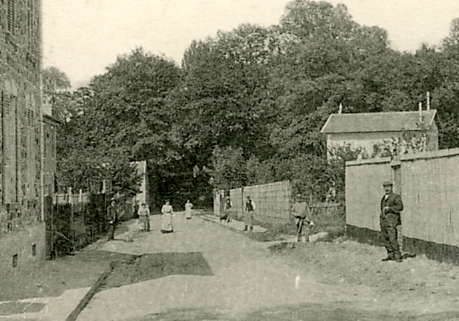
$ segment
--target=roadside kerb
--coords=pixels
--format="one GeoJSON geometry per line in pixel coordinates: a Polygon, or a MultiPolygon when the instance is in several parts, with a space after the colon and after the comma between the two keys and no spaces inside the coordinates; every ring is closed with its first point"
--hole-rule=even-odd
{"type": "Polygon", "coordinates": [[[116,262],[112,261],[113,262],[110,262],[109,266],[99,277],[94,284],[93,284],[84,297],[83,297],[75,308],[66,319],[66,321],[75,321],[81,312],[87,305],[97,291],[97,290],[101,284],[113,270],[116,262]]]}

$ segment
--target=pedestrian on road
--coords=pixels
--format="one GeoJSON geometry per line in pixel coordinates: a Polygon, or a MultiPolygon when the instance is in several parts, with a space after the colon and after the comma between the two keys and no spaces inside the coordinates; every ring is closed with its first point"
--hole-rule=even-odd
{"type": "Polygon", "coordinates": [[[139,204],[139,200],[135,200],[135,202],[133,210],[133,217],[135,218],[139,218],[138,213],[140,208],[139,204]]]}
{"type": "Polygon", "coordinates": [[[111,203],[107,209],[107,211],[109,222],[108,241],[113,240],[114,240],[115,231],[118,223],[119,217],[119,208],[114,199],[113,200],[112,198],[111,203]]]}
{"type": "Polygon", "coordinates": [[[295,220],[297,231],[297,242],[303,241],[304,242],[309,242],[309,235],[310,229],[314,224],[311,218],[308,203],[304,202],[301,194],[296,194],[295,201],[293,205],[292,214],[295,220]]]}
{"type": "Polygon", "coordinates": [[[228,206],[228,202],[229,196],[228,196],[223,200],[222,201],[222,205],[223,203],[222,209],[220,212],[220,223],[227,222],[228,222],[228,214],[229,214],[228,210],[229,210],[228,206]]]}
{"type": "Polygon", "coordinates": [[[250,196],[247,196],[247,200],[245,206],[244,220],[245,226],[244,231],[253,231],[254,217],[254,212],[256,209],[256,205],[254,201],[253,200],[252,201],[250,196]]]}
{"type": "Polygon", "coordinates": [[[220,218],[220,222],[225,221],[228,223],[231,221],[230,212],[231,214],[230,210],[232,206],[231,200],[230,197],[231,196],[227,196],[225,200],[223,215],[220,218]]]}
{"type": "Polygon", "coordinates": [[[185,211],[186,217],[187,219],[191,219],[192,213],[193,204],[189,201],[191,200],[187,200],[186,204],[185,205],[185,211]]]}
{"type": "Polygon", "coordinates": [[[398,235],[397,226],[401,225],[401,220],[400,213],[403,209],[403,203],[400,195],[393,192],[393,184],[389,180],[383,183],[385,195],[382,198],[380,204],[381,211],[380,218],[380,223],[381,233],[386,250],[387,250],[388,256],[381,261],[389,261],[394,260],[397,262],[402,262],[402,256],[400,251],[397,237],[398,235]]]}
{"type": "Polygon", "coordinates": [[[172,219],[173,215],[173,209],[171,205],[169,200],[166,200],[164,205],[162,207],[161,211],[163,215],[162,219],[161,230],[162,233],[172,233],[173,231],[172,219]]]}
{"type": "Polygon", "coordinates": [[[146,231],[150,231],[150,213],[149,209],[146,205],[146,203],[142,203],[141,206],[138,211],[139,221],[140,225],[142,226],[141,230],[146,231]]]}

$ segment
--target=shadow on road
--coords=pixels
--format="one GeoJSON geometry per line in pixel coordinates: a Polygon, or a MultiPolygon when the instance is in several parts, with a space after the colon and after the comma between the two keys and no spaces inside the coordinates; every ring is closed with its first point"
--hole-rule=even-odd
{"type": "Polygon", "coordinates": [[[113,266],[113,270],[100,286],[99,291],[122,286],[155,279],[171,275],[194,275],[209,276],[213,275],[211,268],[203,256],[200,252],[191,252],[187,253],[164,253],[146,254],[138,256],[131,255],[129,259],[125,259],[121,261],[117,261],[113,266]]]}

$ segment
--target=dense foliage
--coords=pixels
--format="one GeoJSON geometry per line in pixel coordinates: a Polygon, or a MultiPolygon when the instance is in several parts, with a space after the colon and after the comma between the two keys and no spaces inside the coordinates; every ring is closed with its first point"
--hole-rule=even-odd
{"type": "Polygon", "coordinates": [[[326,160],[325,138],[319,133],[328,116],[342,104],[346,113],[416,110],[419,102],[425,102],[426,92],[431,94],[431,108],[437,109],[441,148],[459,147],[458,123],[459,115],[459,19],[453,20],[450,33],[439,48],[424,44],[414,53],[398,52],[390,48],[387,32],[383,28],[362,26],[354,21],[343,4],[335,6],[323,1],[293,0],[287,6],[279,24],[268,28],[245,24],[230,32],[219,32],[216,37],[192,42],[186,51],[180,67],[167,59],[136,49],[130,55],[122,56],[101,75],[94,78],[88,86],[54,100],[60,116],[66,120],[61,130],[60,155],[60,169],[82,180],[93,175],[82,161],[97,160],[110,165],[115,158],[122,163],[131,160],[147,160],[149,164],[151,191],[158,205],[166,195],[181,205],[189,198],[202,205],[209,204],[211,188],[230,188],[287,179],[291,179],[296,190],[323,199],[332,184],[342,194],[344,183],[344,160],[355,158],[355,151],[345,149],[334,152],[339,156],[331,163],[326,160]]]}

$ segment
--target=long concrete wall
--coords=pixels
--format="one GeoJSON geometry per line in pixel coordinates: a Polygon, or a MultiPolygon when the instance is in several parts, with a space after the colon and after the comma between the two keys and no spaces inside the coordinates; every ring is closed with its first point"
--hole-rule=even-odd
{"type": "Polygon", "coordinates": [[[348,235],[361,241],[371,243],[379,243],[379,202],[383,194],[381,183],[385,180],[393,180],[396,191],[401,194],[405,206],[401,216],[402,222],[403,250],[421,254],[425,254],[430,258],[442,261],[450,261],[459,263],[459,197],[459,149],[427,152],[410,155],[403,155],[399,161],[391,161],[387,159],[347,162],[346,167],[346,222],[348,235]]]}

